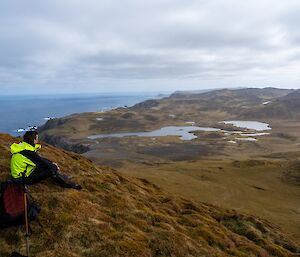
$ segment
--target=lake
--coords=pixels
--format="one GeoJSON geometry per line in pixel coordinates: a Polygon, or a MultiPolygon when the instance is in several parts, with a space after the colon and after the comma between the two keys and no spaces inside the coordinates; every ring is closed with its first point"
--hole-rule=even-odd
{"type": "Polygon", "coordinates": [[[140,132],[116,133],[104,134],[92,135],[87,138],[92,139],[106,138],[115,137],[126,137],[130,136],[147,137],[153,137],[172,136],[179,136],[181,140],[191,140],[196,138],[198,137],[191,132],[196,131],[202,131],[215,132],[220,131],[220,129],[207,127],[189,126],[168,126],[160,129],[148,132],[140,132]]]}
{"type": "Polygon", "coordinates": [[[230,121],[224,121],[221,123],[230,124],[234,126],[241,128],[245,128],[247,129],[259,131],[270,130],[269,124],[261,122],[255,121],[245,121],[237,120],[234,120],[230,121]]]}
{"type": "MultiPolygon", "coordinates": [[[[235,138],[236,140],[245,141],[258,141],[255,137],[269,135],[269,133],[246,133],[239,131],[228,131],[210,127],[204,127],[194,126],[195,122],[191,121],[184,123],[192,125],[190,126],[169,126],[163,127],[159,129],[147,132],[125,132],[117,133],[99,134],[88,136],[88,139],[113,138],[112,137],[120,138],[125,137],[131,137],[135,136],[140,137],[153,137],[174,136],[178,136],[182,140],[192,140],[198,137],[192,132],[198,131],[215,132],[220,132],[224,133],[224,136],[228,136],[236,134],[236,135],[243,136],[243,138],[235,138]]],[[[259,131],[270,130],[269,124],[255,121],[223,121],[220,123],[231,124],[237,127],[244,128],[251,130],[255,130],[259,131]]],[[[237,143],[234,141],[228,141],[231,143],[237,143]]],[[[103,118],[99,118],[100,121],[103,118]]]]}

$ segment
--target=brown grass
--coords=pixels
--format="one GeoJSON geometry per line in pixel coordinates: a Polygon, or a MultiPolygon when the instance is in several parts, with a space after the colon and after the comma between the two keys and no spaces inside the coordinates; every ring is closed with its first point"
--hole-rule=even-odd
{"type": "MultiPolygon", "coordinates": [[[[120,256],[124,257],[173,256],[179,257],[188,256],[244,256],[297,256],[300,250],[288,237],[281,233],[279,229],[270,223],[252,216],[246,216],[210,205],[202,203],[197,204],[191,201],[166,193],[157,186],[144,179],[137,179],[125,176],[111,169],[98,167],[83,157],[51,146],[45,146],[42,151],[42,155],[51,159],[59,164],[65,173],[74,175],[74,179],[79,181],[85,189],[79,192],[72,190],[62,189],[48,181],[31,187],[30,191],[43,208],[39,218],[44,227],[42,229],[36,222],[32,223],[33,234],[30,239],[32,256],[43,257],[53,256],[76,257],[120,256]]],[[[1,230],[0,240],[0,256],[7,256],[13,250],[24,250],[24,231],[22,227],[1,230]]],[[[6,135],[0,135],[0,173],[2,180],[7,177],[10,154],[8,153],[9,145],[16,140],[6,135]]]]}

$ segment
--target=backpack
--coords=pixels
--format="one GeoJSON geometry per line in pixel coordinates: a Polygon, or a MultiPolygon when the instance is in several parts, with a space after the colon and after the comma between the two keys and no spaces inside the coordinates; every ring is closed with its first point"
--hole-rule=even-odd
{"type": "MultiPolygon", "coordinates": [[[[4,228],[24,224],[25,218],[24,194],[24,190],[23,186],[19,183],[9,181],[0,183],[0,228],[4,228]]],[[[27,192],[27,201],[28,217],[29,221],[35,220],[40,212],[41,210],[40,206],[35,202],[33,201],[31,196],[27,192]]]]}

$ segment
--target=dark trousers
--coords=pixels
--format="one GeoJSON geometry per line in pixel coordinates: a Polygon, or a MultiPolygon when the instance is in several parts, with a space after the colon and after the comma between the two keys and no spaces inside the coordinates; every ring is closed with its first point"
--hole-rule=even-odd
{"type": "Polygon", "coordinates": [[[64,175],[58,171],[57,166],[47,159],[43,157],[43,161],[44,161],[46,165],[40,166],[36,166],[36,167],[32,173],[27,177],[21,179],[24,184],[28,185],[32,185],[44,180],[50,177],[59,185],[62,187],[66,188],[70,188],[74,187],[75,183],[71,182],[68,176],[64,175]]]}
{"type": "Polygon", "coordinates": [[[35,184],[48,178],[53,176],[54,173],[57,172],[57,168],[45,168],[37,166],[34,170],[29,176],[24,178],[24,183],[28,185],[30,185],[35,184]]]}

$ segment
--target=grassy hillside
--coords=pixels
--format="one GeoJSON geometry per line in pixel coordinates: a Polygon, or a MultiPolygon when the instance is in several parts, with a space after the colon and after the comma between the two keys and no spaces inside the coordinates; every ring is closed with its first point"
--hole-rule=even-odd
{"type": "MultiPolygon", "coordinates": [[[[90,161],[79,155],[46,145],[42,150],[42,155],[58,163],[64,172],[75,177],[73,178],[84,186],[84,190],[80,192],[69,189],[62,189],[48,181],[31,187],[30,192],[43,207],[40,217],[43,229],[34,221],[32,225],[31,248],[33,256],[43,257],[54,256],[74,257],[81,256],[89,257],[108,256],[177,256],[239,256],[243,257],[256,256],[299,256],[299,246],[282,233],[276,225],[264,220],[251,216],[241,215],[234,211],[222,209],[203,203],[196,204],[191,201],[166,193],[157,186],[145,180],[126,177],[107,167],[97,167],[90,161]]],[[[7,256],[13,250],[23,250],[24,246],[23,228],[18,227],[1,230],[0,238],[0,256],[7,256]]],[[[0,177],[3,181],[9,174],[9,145],[19,140],[6,135],[0,134],[0,177]]]]}
{"type": "Polygon", "coordinates": [[[299,120],[300,116],[300,90],[297,90],[278,98],[272,100],[267,104],[263,106],[259,106],[243,113],[242,113],[240,117],[244,118],[275,119],[295,119],[299,120]]]}

